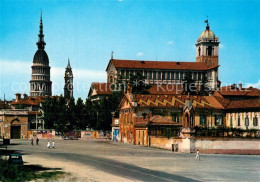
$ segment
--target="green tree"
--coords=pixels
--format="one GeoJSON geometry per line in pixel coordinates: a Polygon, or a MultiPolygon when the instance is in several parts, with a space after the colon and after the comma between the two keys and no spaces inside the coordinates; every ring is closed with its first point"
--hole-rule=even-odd
{"type": "Polygon", "coordinates": [[[76,103],[75,110],[75,120],[76,122],[75,129],[84,129],[82,130],[86,129],[86,124],[84,116],[84,107],[83,100],[80,98],[79,97],[76,103]]]}
{"type": "Polygon", "coordinates": [[[76,112],[75,102],[74,98],[70,98],[68,101],[67,114],[66,116],[67,122],[68,123],[66,129],[67,131],[71,131],[75,129],[76,129],[76,115],[75,110],[76,112]]]}

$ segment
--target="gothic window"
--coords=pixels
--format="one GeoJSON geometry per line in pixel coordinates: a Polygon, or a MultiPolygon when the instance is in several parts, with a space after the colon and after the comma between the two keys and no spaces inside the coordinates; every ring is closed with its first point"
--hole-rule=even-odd
{"type": "Polygon", "coordinates": [[[201,53],[201,48],[199,46],[198,50],[198,54],[200,57],[201,53]]]}
{"type": "Polygon", "coordinates": [[[110,83],[113,83],[113,76],[111,74],[110,79],[110,83]]]}
{"type": "Polygon", "coordinates": [[[215,125],[218,126],[222,125],[223,121],[223,119],[222,115],[215,115],[215,125]]]}
{"type": "Polygon", "coordinates": [[[180,122],[179,119],[179,115],[177,114],[172,114],[172,121],[179,123],[180,122]]]}
{"type": "Polygon", "coordinates": [[[200,116],[200,125],[206,125],[206,115],[202,114],[200,116]]]}

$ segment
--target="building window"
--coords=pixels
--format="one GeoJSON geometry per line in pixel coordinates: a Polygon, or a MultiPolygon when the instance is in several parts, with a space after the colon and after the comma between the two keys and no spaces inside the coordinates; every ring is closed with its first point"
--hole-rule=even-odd
{"type": "Polygon", "coordinates": [[[245,126],[249,126],[249,120],[248,116],[246,116],[245,121],[245,126]]]}
{"type": "Polygon", "coordinates": [[[167,80],[170,80],[170,72],[166,72],[167,76],[167,80]]]}
{"type": "Polygon", "coordinates": [[[253,126],[258,126],[258,117],[256,115],[253,119],[253,126]]]}
{"type": "Polygon", "coordinates": [[[222,125],[223,123],[223,116],[221,115],[216,115],[215,118],[215,125],[218,126],[222,125]]]}
{"type": "Polygon", "coordinates": [[[152,73],[153,72],[149,71],[149,79],[152,79],[152,73]]]}
{"type": "Polygon", "coordinates": [[[172,72],[171,73],[171,80],[174,80],[174,74],[176,73],[172,72]]]}
{"type": "Polygon", "coordinates": [[[212,55],[212,46],[208,46],[207,51],[207,55],[210,56],[212,55]]]}
{"type": "Polygon", "coordinates": [[[240,126],[240,116],[238,116],[238,124],[236,125],[240,126]]]}
{"type": "Polygon", "coordinates": [[[175,79],[176,77],[176,80],[179,80],[179,72],[177,72],[176,75],[175,79]]]}
{"type": "Polygon", "coordinates": [[[201,54],[201,48],[199,46],[198,51],[198,56],[202,55],[201,54]]]}
{"type": "Polygon", "coordinates": [[[162,80],[160,79],[162,78],[161,71],[158,71],[158,80],[162,80]]]}
{"type": "Polygon", "coordinates": [[[195,71],[194,76],[194,78],[192,79],[197,80],[197,73],[195,71]]]}
{"type": "Polygon", "coordinates": [[[157,78],[156,71],[153,71],[153,79],[156,80],[157,78]]]}
{"type": "Polygon", "coordinates": [[[230,120],[230,127],[234,126],[233,125],[233,119],[231,115],[230,120]]]}
{"type": "Polygon", "coordinates": [[[126,77],[128,80],[129,76],[129,70],[126,70],[126,77]]]}
{"type": "Polygon", "coordinates": [[[172,114],[172,121],[179,123],[180,122],[179,118],[180,120],[179,115],[180,114],[172,114]]]}
{"type": "Polygon", "coordinates": [[[200,115],[200,125],[206,125],[206,115],[200,115]]]}
{"type": "Polygon", "coordinates": [[[146,80],[147,78],[147,71],[144,71],[144,76],[146,80]]]}
{"type": "Polygon", "coordinates": [[[165,80],[166,76],[166,72],[164,70],[162,73],[162,80],[165,80]]]}
{"type": "Polygon", "coordinates": [[[183,80],[183,74],[184,73],[180,72],[180,80],[183,80]]]}

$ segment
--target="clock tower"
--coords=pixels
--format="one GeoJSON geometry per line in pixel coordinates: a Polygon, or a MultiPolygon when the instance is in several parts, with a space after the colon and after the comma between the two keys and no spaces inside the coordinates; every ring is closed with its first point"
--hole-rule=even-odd
{"type": "Polygon", "coordinates": [[[72,69],[70,65],[70,61],[68,58],[68,64],[65,70],[65,74],[64,79],[65,79],[64,90],[64,97],[68,99],[73,97],[73,76],[72,69]]]}

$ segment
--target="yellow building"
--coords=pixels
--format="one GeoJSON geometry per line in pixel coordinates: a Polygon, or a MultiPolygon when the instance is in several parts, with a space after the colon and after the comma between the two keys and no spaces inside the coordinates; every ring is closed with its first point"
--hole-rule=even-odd
{"type": "Polygon", "coordinates": [[[7,109],[5,110],[0,110],[0,134],[1,138],[12,139],[27,139],[28,123],[28,110],[22,109],[7,109]]]}

